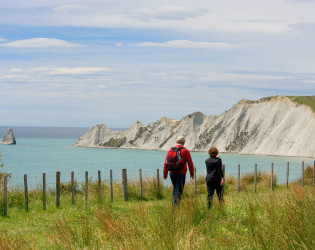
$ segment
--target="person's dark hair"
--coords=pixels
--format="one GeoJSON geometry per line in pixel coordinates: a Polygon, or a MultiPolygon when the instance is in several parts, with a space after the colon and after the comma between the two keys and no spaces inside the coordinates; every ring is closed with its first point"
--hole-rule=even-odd
{"type": "Polygon", "coordinates": [[[218,149],[215,147],[210,147],[209,151],[208,149],[208,155],[209,153],[210,157],[216,157],[219,153],[218,149]]]}

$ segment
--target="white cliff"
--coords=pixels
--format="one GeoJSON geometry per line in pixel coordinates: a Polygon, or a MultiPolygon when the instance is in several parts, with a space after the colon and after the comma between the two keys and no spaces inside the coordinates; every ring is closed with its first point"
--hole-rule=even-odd
{"type": "Polygon", "coordinates": [[[246,154],[253,154],[315,157],[315,115],[313,111],[310,107],[293,103],[288,97],[283,96],[279,96],[274,98],[267,98],[256,101],[242,100],[227,111],[218,116],[207,116],[199,112],[194,113],[186,116],[180,120],[175,120],[163,117],[159,121],[153,122],[146,126],[138,122],[134,124],[128,129],[124,131],[111,131],[104,125],[98,125],[91,128],[86,134],[79,138],[74,146],[89,147],[113,147],[158,150],[167,150],[175,143],[176,137],[183,134],[186,138],[186,142],[185,146],[189,149],[195,151],[205,151],[211,146],[216,146],[220,152],[228,152],[246,154]]]}
{"type": "Polygon", "coordinates": [[[13,145],[16,144],[15,135],[14,137],[13,130],[11,128],[7,128],[9,129],[6,129],[4,136],[1,142],[0,143],[1,144],[13,145]]]}

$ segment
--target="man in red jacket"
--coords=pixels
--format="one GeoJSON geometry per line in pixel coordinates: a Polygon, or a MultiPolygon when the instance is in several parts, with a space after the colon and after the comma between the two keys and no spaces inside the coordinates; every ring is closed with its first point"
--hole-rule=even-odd
{"type": "MultiPolygon", "coordinates": [[[[193,179],[194,175],[194,166],[189,150],[183,147],[185,143],[185,139],[183,136],[179,136],[176,141],[177,144],[176,147],[181,148],[180,153],[184,163],[183,167],[180,170],[176,171],[170,171],[166,168],[165,164],[167,160],[167,156],[166,156],[163,168],[163,179],[167,179],[168,172],[170,172],[170,178],[172,182],[173,188],[173,194],[174,204],[176,204],[180,201],[182,193],[184,188],[187,170],[187,162],[188,164],[191,179],[193,179]]],[[[171,150],[170,148],[169,151],[171,150]]]]}

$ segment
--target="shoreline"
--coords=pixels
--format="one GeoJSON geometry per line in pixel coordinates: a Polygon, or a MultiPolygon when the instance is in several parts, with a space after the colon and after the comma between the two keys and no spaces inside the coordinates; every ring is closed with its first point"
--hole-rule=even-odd
{"type": "MultiPolygon", "coordinates": [[[[305,158],[314,159],[315,162],[315,156],[304,156],[286,155],[279,155],[261,154],[252,154],[246,153],[228,152],[220,152],[219,154],[239,155],[254,156],[259,156],[278,157],[284,157],[301,158],[305,158]]],[[[72,147],[79,148],[89,148],[108,149],[127,150],[137,150],[142,151],[140,150],[147,151],[160,151],[167,152],[167,150],[159,149],[150,149],[138,148],[120,147],[113,147],[95,146],[88,146],[90,147],[82,146],[78,146],[72,145],[72,147]]],[[[193,150],[189,150],[190,152],[203,153],[207,153],[207,151],[205,151],[199,150],[201,151],[193,150]]]]}

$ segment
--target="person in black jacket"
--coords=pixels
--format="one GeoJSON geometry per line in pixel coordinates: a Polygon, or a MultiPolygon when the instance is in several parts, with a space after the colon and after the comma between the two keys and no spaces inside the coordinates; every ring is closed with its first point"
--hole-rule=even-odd
{"type": "Polygon", "coordinates": [[[210,209],[212,204],[212,200],[215,189],[220,202],[223,202],[223,196],[222,189],[224,181],[224,178],[222,168],[222,162],[219,156],[219,152],[217,148],[215,147],[211,147],[208,151],[210,157],[205,161],[207,170],[206,181],[207,190],[208,194],[207,196],[208,208],[210,209]]]}

